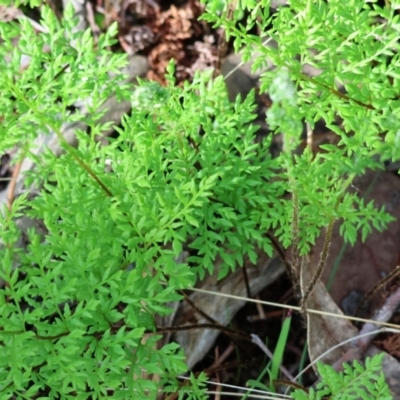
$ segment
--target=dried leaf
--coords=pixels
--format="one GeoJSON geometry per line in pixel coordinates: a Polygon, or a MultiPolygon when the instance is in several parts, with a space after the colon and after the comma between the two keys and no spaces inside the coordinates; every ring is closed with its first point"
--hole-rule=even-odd
{"type": "MultiPolygon", "coordinates": [[[[323,353],[334,346],[341,342],[357,335],[358,331],[348,320],[323,315],[307,313],[307,338],[310,360],[313,361],[323,353]]],[[[333,300],[320,280],[319,280],[310,295],[307,302],[307,308],[339,314],[343,314],[333,300]]],[[[303,295],[313,275],[312,263],[304,263],[301,270],[300,284],[302,295],[303,295]]],[[[343,355],[348,350],[350,345],[345,345],[340,348],[333,351],[323,358],[323,362],[331,365],[343,355]]]]}

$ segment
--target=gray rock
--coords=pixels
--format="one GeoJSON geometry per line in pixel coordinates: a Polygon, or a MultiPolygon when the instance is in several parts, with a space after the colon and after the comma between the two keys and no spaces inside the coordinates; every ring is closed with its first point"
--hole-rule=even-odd
{"type": "MultiPolygon", "coordinates": [[[[260,75],[264,72],[274,70],[276,66],[274,64],[271,59],[266,59],[264,68],[252,71],[252,65],[256,58],[260,56],[260,52],[254,52],[254,53],[249,62],[243,63],[241,54],[230,54],[223,62],[221,66],[221,71],[225,79],[230,100],[233,102],[239,93],[243,99],[249,92],[253,88],[258,86],[260,75]]],[[[302,72],[309,77],[314,77],[320,75],[322,71],[309,64],[304,64],[302,68],[302,72]]],[[[264,46],[277,49],[278,45],[276,41],[270,38],[266,37],[263,41],[264,46]]]]}
{"type": "MultiPolygon", "coordinates": [[[[236,96],[240,94],[243,99],[248,94],[250,90],[258,86],[258,81],[261,73],[273,69],[274,65],[271,60],[267,60],[266,66],[262,69],[252,72],[252,65],[254,61],[259,55],[256,51],[249,62],[243,63],[241,54],[230,54],[223,62],[221,66],[221,71],[225,79],[230,101],[235,101],[236,96]]],[[[265,46],[276,48],[278,43],[271,39],[264,40],[265,46]]]]}

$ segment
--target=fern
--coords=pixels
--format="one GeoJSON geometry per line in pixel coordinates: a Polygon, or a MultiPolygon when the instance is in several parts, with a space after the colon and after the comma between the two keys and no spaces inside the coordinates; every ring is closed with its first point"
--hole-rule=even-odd
{"type": "Polygon", "coordinates": [[[321,380],[317,385],[317,390],[311,389],[308,394],[301,390],[295,390],[292,395],[293,399],[298,400],[316,400],[328,397],[333,400],[344,400],[361,399],[366,400],[371,399],[388,400],[393,398],[385,381],[384,375],[381,370],[384,352],[371,358],[366,358],[365,367],[355,360],[353,365],[343,364],[344,372],[336,372],[331,366],[320,363],[317,366],[321,380]]]}
{"type": "MultiPolygon", "coordinates": [[[[4,206],[0,213],[0,399],[40,398],[45,399],[154,399],[162,392],[201,400],[206,397],[205,374],[183,385],[178,377],[187,370],[182,350],[174,342],[158,348],[161,333],[155,321],[173,310],[167,305],[180,299],[180,290],[189,289],[208,272],[213,273],[216,259],[221,259],[219,279],[241,266],[247,258],[255,264],[258,248],[271,255],[274,249],[266,233],[272,232],[282,247],[296,246],[306,256],[323,229],[338,219],[344,239],[353,244],[359,235],[364,239],[373,227],[382,231],[394,218],[346,191],[353,178],[368,169],[383,169],[383,162],[400,160],[400,108],[397,95],[400,88],[398,46],[400,25],[395,1],[385,8],[371,7],[362,0],[336,1],[294,1],[270,15],[270,1],[240,0],[231,20],[222,1],[207,1],[205,19],[234,38],[235,49],[244,47],[244,60],[257,53],[254,69],[271,60],[277,68],[262,74],[260,93],[267,92],[274,102],[268,111],[268,125],[277,134],[283,133],[285,151],[274,159],[269,152],[273,134],[260,143],[254,143],[256,110],[253,91],[246,99],[229,102],[223,78],[213,79],[210,72],[202,72],[179,88],[175,83],[174,63],[168,65],[166,87],[140,81],[135,93],[118,71],[127,64],[125,55],[109,53],[118,29],[115,24],[95,42],[89,32],[76,32],[73,8],[67,7],[60,22],[48,7],[41,7],[43,32],[37,33],[24,18],[17,22],[0,22],[0,150],[4,153],[19,150],[16,162],[26,158],[36,164],[35,171],[25,175],[25,187],[37,187],[36,196],[17,196],[10,211],[4,206]],[[111,128],[112,122],[101,123],[102,107],[112,93],[118,98],[131,99],[134,112],[123,117],[118,137],[102,148],[95,139],[111,128]],[[340,139],[339,146],[325,145],[315,157],[309,149],[298,155],[296,150],[301,140],[303,120],[313,126],[320,118],[340,139]],[[44,238],[30,229],[26,248],[19,245],[20,233],[15,220],[22,215],[42,221],[47,231],[44,238]],[[38,137],[56,137],[64,152],[59,158],[49,151],[34,153],[38,137]],[[63,126],[78,123],[85,128],[76,129],[77,148],[70,147],[63,136],[63,126]],[[324,71],[313,80],[301,72],[306,63],[324,71]],[[280,50],[262,44],[264,35],[276,39],[280,50]],[[190,256],[180,263],[177,257],[188,247],[190,256]],[[334,82],[341,82],[347,94],[341,96],[334,82]],[[29,67],[21,70],[21,59],[30,57],[29,67]],[[77,102],[86,104],[88,115],[75,106],[77,102]],[[344,120],[340,127],[335,124],[336,116],[344,120]],[[112,171],[105,170],[106,160],[111,162],[112,171]],[[250,34],[256,27],[262,35],[250,34]],[[161,379],[148,379],[153,373],[161,379]]],[[[334,398],[391,398],[380,370],[382,356],[368,360],[365,369],[357,364],[338,374],[329,367],[319,366],[322,379],[315,392],[294,392],[295,399],[319,398],[328,393],[334,398]]],[[[40,0],[18,0],[13,3],[38,5],[40,0]]]]}

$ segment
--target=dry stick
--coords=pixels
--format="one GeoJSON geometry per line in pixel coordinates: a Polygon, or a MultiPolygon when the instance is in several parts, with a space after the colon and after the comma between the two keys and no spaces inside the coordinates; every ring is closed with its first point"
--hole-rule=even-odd
{"type": "MultiPolygon", "coordinates": [[[[183,296],[185,301],[198,313],[209,322],[217,328],[212,329],[218,329],[218,328],[233,339],[239,338],[243,340],[244,334],[241,332],[232,328],[227,328],[223,325],[210,316],[195,304],[184,292],[180,290],[181,291],[177,291],[183,296]]],[[[189,325],[180,325],[182,326],[177,326],[178,328],[183,326],[184,327],[189,325]]],[[[201,327],[201,324],[195,324],[196,326],[201,327]]],[[[174,330],[168,330],[168,332],[172,332],[174,330]]],[[[193,330],[193,327],[189,328],[193,330]]]]}
{"type": "Polygon", "coordinates": [[[86,3],[87,18],[88,22],[93,34],[93,36],[97,37],[100,33],[101,31],[98,25],[96,24],[93,9],[93,5],[89,2],[86,3]]]}
{"type": "MultiPolygon", "coordinates": [[[[203,293],[244,301],[263,304],[266,305],[286,309],[291,309],[297,311],[301,311],[301,308],[296,306],[253,299],[250,299],[225,293],[209,291],[204,289],[195,288],[191,288],[187,290],[203,293]]],[[[336,318],[344,319],[352,321],[357,321],[365,323],[370,323],[391,328],[400,329],[400,325],[386,322],[378,321],[370,319],[362,318],[341,314],[313,309],[308,308],[305,310],[309,313],[319,315],[330,316],[336,318]]]]}
{"type": "MultiPolygon", "coordinates": [[[[183,296],[185,301],[198,313],[204,318],[212,324],[216,325],[221,327],[221,330],[225,330],[223,329],[226,328],[200,308],[191,300],[189,296],[187,296],[181,289],[177,292],[179,293],[183,296]]],[[[248,295],[250,294],[250,289],[248,286],[248,295]]],[[[224,332],[229,335],[228,330],[224,332]]],[[[243,335],[238,331],[237,333],[240,335],[243,335]]],[[[231,327],[230,330],[234,331],[231,327]]],[[[248,281],[247,284],[248,285],[248,281]]]]}
{"type": "Polygon", "coordinates": [[[271,241],[272,245],[278,254],[279,257],[283,263],[284,263],[289,275],[290,275],[291,267],[291,265],[287,260],[284,252],[274,237],[271,233],[267,232],[266,234],[267,238],[271,241]]]}
{"type": "Polygon", "coordinates": [[[23,158],[21,161],[17,163],[12,174],[12,177],[8,187],[7,196],[7,205],[9,210],[11,211],[13,202],[14,202],[15,196],[15,190],[17,182],[18,177],[20,173],[23,162],[23,158]]]}
{"type": "Polygon", "coordinates": [[[216,359],[211,366],[207,368],[207,371],[209,371],[213,369],[218,370],[217,367],[219,367],[229,356],[235,349],[235,346],[231,343],[219,357],[217,358],[216,359]]]}
{"type": "MultiPolygon", "coordinates": [[[[258,313],[258,320],[264,320],[266,319],[266,315],[263,307],[260,303],[256,303],[256,307],[259,314],[258,313]]],[[[259,295],[256,295],[255,298],[258,299],[260,298],[259,295]]],[[[257,320],[257,319],[252,320],[254,321],[257,320]]],[[[251,318],[251,316],[247,317],[250,318],[251,318]]],[[[248,320],[251,321],[251,319],[248,320]]]]}
{"type": "Polygon", "coordinates": [[[390,272],[387,276],[382,279],[372,288],[364,295],[359,304],[354,314],[354,315],[358,315],[360,311],[364,305],[366,301],[370,299],[373,296],[387,284],[396,277],[400,274],[400,266],[396,266],[394,270],[390,272]]]}
{"type": "MultiPolygon", "coordinates": [[[[222,389],[220,386],[217,386],[216,392],[215,395],[214,400],[219,400],[221,399],[221,395],[222,389]]],[[[215,373],[215,377],[214,381],[217,383],[219,383],[221,382],[220,377],[218,371],[215,373]]],[[[218,348],[217,346],[215,350],[215,356],[217,360],[219,357],[218,348]]]]}
{"type": "Polygon", "coordinates": [[[208,376],[217,371],[227,370],[228,369],[235,368],[254,367],[254,360],[250,360],[246,361],[239,361],[227,362],[220,365],[214,367],[210,366],[211,367],[206,368],[201,372],[203,372],[208,375],[208,376]]]}
{"type": "Polygon", "coordinates": [[[173,326],[164,327],[160,326],[156,326],[156,331],[152,332],[150,331],[145,333],[151,333],[156,334],[170,332],[176,332],[192,330],[197,329],[209,329],[220,330],[231,337],[233,339],[237,339],[249,342],[251,342],[251,340],[247,334],[239,331],[219,324],[207,323],[200,323],[196,324],[192,324],[173,326]]]}

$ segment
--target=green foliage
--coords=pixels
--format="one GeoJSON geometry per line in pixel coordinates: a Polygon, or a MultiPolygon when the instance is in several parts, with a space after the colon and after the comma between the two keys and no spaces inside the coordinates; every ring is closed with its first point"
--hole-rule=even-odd
{"type": "Polygon", "coordinates": [[[398,15],[391,9],[383,9],[360,0],[347,2],[295,1],[270,16],[268,2],[241,0],[235,18],[241,18],[240,24],[227,19],[223,2],[211,1],[204,18],[216,25],[223,25],[239,50],[244,44],[244,58],[258,54],[253,67],[261,66],[270,57],[278,68],[264,73],[262,90],[268,91],[274,103],[267,114],[270,127],[283,134],[284,152],[275,159],[269,153],[271,137],[260,143],[254,143],[255,117],[254,94],[230,104],[222,78],[211,79],[211,72],[197,73],[192,82],[176,87],[173,62],[168,66],[166,87],[143,81],[134,92],[119,72],[126,63],[126,56],[109,52],[117,29],[115,25],[95,43],[89,32],[76,32],[72,7],[64,11],[64,20],[60,23],[48,8],[42,7],[42,24],[48,33],[36,33],[27,20],[0,24],[0,116],[0,152],[18,147],[20,159],[29,157],[37,166],[26,178],[26,187],[36,187],[37,196],[18,196],[11,211],[3,210],[0,227],[1,246],[0,293],[0,398],[13,398],[155,398],[159,390],[195,399],[205,398],[205,376],[193,377],[185,385],[176,378],[186,370],[183,352],[173,343],[157,349],[159,338],[155,318],[171,313],[168,303],[179,300],[178,290],[188,288],[214,268],[215,260],[222,259],[220,278],[244,263],[246,257],[255,263],[257,247],[272,255],[273,248],[265,233],[271,230],[286,248],[293,242],[293,212],[299,214],[299,250],[305,255],[325,227],[334,219],[341,221],[341,234],[352,244],[360,233],[364,239],[373,227],[382,231],[393,218],[346,191],[355,176],[370,168],[382,168],[384,160],[399,160],[399,104],[395,97],[399,87],[397,43],[399,27],[398,15]],[[133,101],[133,113],[123,118],[118,137],[103,147],[96,140],[112,123],[99,124],[101,105],[112,95],[133,101]],[[327,146],[314,157],[309,151],[297,152],[304,119],[312,126],[321,117],[340,138],[339,146],[327,146]],[[22,215],[42,220],[47,231],[44,237],[30,229],[27,249],[22,247],[16,221],[22,215]],[[35,155],[36,138],[55,135],[65,152],[58,158],[49,151],[35,155]],[[76,130],[79,146],[71,148],[61,134],[67,123],[85,127],[76,130]],[[260,37],[248,33],[255,28],[279,41],[279,50],[264,46],[260,37]],[[313,80],[302,74],[301,66],[307,63],[324,70],[313,80]],[[338,95],[337,82],[344,84],[347,95],[338,95]],[[78,102],[85,105],[88,111],[70,110],[78,102]],[[21,59],[30,57],[28,68],[21,70],[21,59]],[[190,249],[190,257],[181,260],[182,250],[190,249]],[[160,376],[159,382],[150,378],[151,373],[160,376]],[[106,159],[113,169],[105,169],[106,159]],[[297,197],[296,204],[286,194],[297,197]],[[343,121],[336,125],[336,115],[343,121]]]}
{"type": "Polygon", "coordinates": [[[270,379],[271,379],[270,386],[271,390],[274,390],[274,380],[278,379],[279,375],[279,369],[282,364],[284,351],[286,347],[286,345],[288,338],[292,316],[291,318],[292,311],[290,310],[283,323],[276,347],[274,352],[272,361],[270,379]]]}
{"type": "Polygon", "coordinates": [[[382,370],[383,352],[371,358],[366,359],[365,367],[356,361],[350,366],[344,363],[344,371],[338,373],[330,366],[319,363],[317,367],[321,380],[317,385],[316,390],[312,389],[307,393],[302,390],[295,390],[292,394],[293,400],[319,400],[327,397],[328,395],[330,399],[335,400],[344,399],[349,400],[353,399],[374,400],[390,400],[393,398],[386,383],[382,370]]]}
{"type": "MultiPolygon", "coordinates": [[[[382,230],[392,219],[381,210],[376,210],[373,205],[364,204],[356,195],[343,192],[351,183],[353,177],[371,169],[381,168],[384,160],[399,159],[399,109],[396,94],[400,83],[398,74],[399,58],[396,50],[398,37],[399,17],[395,12],[397,2],[391,2],[391,8],[384,8],[359,0],[347,2],[295,1],[271,14],[267,1],[240,0],[241,8],[252,10],[245,23],[227,20],[217,14],[209,13],[202,17],[213,24],[224,26],[228,35],[234,37],[236,50],[242,49],[243,59],[248,61],[252,55],[258,54],[253,64],[254,69],[265,66],[269,58],[278,68],[263,73],[261,91],[267,91],[274,102],[268,113],[268,122],[271,127],[284,134],[286,150],[281,156],[281,163],[287,170],[292,192],[297,194],[300,206],[300,247],[302,254],[307,254],[311,246],[332,217],[342,221],[341,232],[347,242],[354,243],[360,231],[364,240],[373,227],[382,230]],[[302,120],[307,121],[312,128],[319,119],[323,119],[327,126],[340,137],[339,146],[327,145],[322,146],[325,151],[313,157],[307,149],[301,154],[293,155],[302,132],[302,120]],[[303,74],[302,67],[307,64],[322,70],[318,76],[311,78],[303,74]],[[262,44],[269,36],[278,42],[278,48],[262,44]],[[256,27],[266,35],[255,36],[248,32],[256,27]],[[345,87],[346,95],[339,92],[339,83],[345,87]],[[342,122],[337,124],[338,116],[342,122]]],[[[276,232],[284,245],[289,246],[292,236],[291,225],[280,218],[280,226],[276,232]]],[[[286,215],[292,214],[288,204],[286,215]]]]}
{"type": "MultiPolygon", "coordinates": [[[[290,329],[291,321],[291,317],[292,311],[290,310],[283,323],[278,340],[273,355],[271,359],[267,364],[259,375],[256,380],[251,379],[247,381],[246,386],[247,386],[253,389],[256,388],[265,390],[269,392],[275,392],[275,385],[274,381],[279,378],[280,368],[283,363],[283,357],[287,342],[290,329]],[[269,378],[269,387],[262,383],[261,381],[268,372],[269,378]]],[[[249,390],[241,400],[246,400],[251,392],[249,390]]]]}

